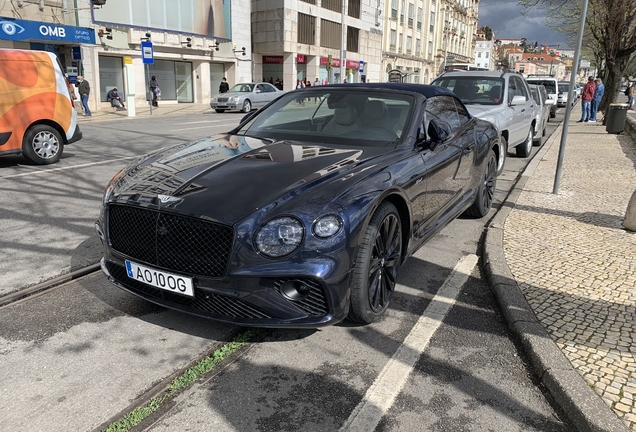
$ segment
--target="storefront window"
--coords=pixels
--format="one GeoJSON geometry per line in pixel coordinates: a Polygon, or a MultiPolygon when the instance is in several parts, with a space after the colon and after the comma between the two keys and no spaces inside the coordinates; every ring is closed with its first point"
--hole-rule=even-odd
{"type": "Polygon", "coordinates": [[[148,65],[148,72],[145,77],[147,81],[151,76],[156,75],[157,82],[161,90],[161,100],[176,100],[179,102],[193,102],[192,64],[189,62],[180,62],[164,60],[155,60],[154,64],[148,65]]]}
{"type": "Polygon", "coordinates": [[[99,60],[100,98],[101,102],[107,102],[107,94],[111,89],[116,88],[120,94],[125,95],[122,58],[120,57],[115,57],[99,56],[99,60]]]}

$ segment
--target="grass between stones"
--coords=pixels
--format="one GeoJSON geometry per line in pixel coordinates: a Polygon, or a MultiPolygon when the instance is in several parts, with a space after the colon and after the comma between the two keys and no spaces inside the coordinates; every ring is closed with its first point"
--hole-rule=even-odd
{"type": "Polygon", "coordinates": [[[161,396],[153,398],[145,405],[133,410],[127,414],[120,420],[109,425],[103,432],[126,432],[138,425],[145,419],[160,408],[166,402],[191,385],[195,380],[211,370],[224,360],[237,351],[242,347],[259,332],[259,329],[251,328],[241,333],[232,341],[224,345],[177,377],[173,379],[165,393],[161,396]]]}

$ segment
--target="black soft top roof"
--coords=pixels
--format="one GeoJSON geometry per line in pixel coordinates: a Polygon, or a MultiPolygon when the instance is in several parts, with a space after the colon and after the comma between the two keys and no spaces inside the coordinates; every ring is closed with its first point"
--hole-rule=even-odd
{"type": "MultiPolygon", "coordinates": [[[[412,92],[421,94],[428,98],[439,95],[455,95],[449,90],[442,87],[422,84],[400,83],[355,83],[350,84],[329,84],[314,87],[319,88],[336,88],[341,89],[345,88],[358,89],[363,89],[367,90],[371,89],[386,90],[394,90],[412,92]]],[[[312,90],[313,86],[302,90],[312,90]]]]}

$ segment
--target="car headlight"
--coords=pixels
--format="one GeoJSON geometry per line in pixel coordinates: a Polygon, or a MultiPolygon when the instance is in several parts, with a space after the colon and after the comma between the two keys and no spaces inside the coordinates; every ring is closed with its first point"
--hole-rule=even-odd
{"type": "Polygon", "coordinates": [[[124,170],[122,169],[114,175],[115,176],[111,179],[104,192],[102,200],[102,204],[105,205],[107,202],[111,194],[115,181],[120,177],[124,170]]]}
{"type": "Polygon", "coordinates": [[[291,217],[281,217],[270,221],[259,228],[254,238],[254,244],[259,253],[272,258],[279,258],[290,254],[299,248],[304,238],[304,227],[300,221],[291,217]]]}
{"type": "Polygon", "coordinates": [[[240,102],[239,101],[239,97],[237,96],[233,96],[235,97],[230,98],[230,101],[236,103],[240,102]]]}
{"type": "Polygon", "coordinates": [[[314,222],[313,227],[313,232],[316,237],[322,238],[326,238],[333,237],[341,231],[343,226],[343,222],[341,218],[337,215],[327,215],[319,218],[314,222]]]}
{"type": "Polygon", "coordinates": [[[212,103],[216,102],[216,98],[215,97],[211,97],[210,102],[212,103]]]}

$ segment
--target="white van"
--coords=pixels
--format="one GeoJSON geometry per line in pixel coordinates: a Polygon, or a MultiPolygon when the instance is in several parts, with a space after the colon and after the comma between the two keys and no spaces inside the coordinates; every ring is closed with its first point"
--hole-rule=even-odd
{"type": "Polygon", "coordinates": [[[550,118],[554,118],[556,115],[557,104],[558,94],[558,81],[555,77],[547,76],[531,76],[526,78],[526,80],[529,84],[542,85],[545,87],[548,94],[548,99],[554,101],[550,108],[550,118]]]}

